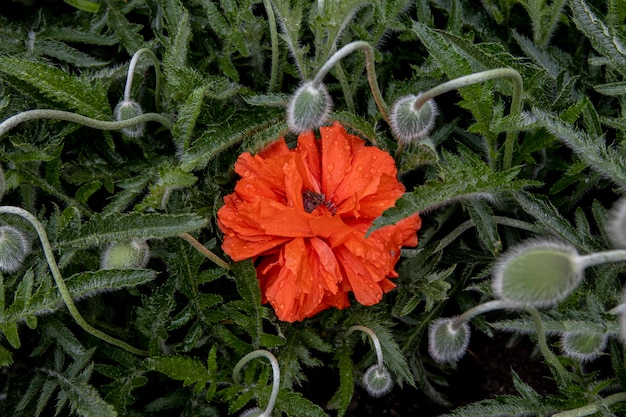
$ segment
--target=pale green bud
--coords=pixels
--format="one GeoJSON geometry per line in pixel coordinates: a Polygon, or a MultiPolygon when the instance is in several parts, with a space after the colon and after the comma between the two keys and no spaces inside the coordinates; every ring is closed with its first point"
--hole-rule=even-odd
{"type": "Polygon", "coordinates": [[[30,245],[28,240],[25,235],[15,227],[4,225],[0,227],[0,270],[4,272],[11,273],[19,269],[22,265],[30,249],[30,245]]]}
{"type": "Polygon", "coordinates": [[[416,102],[421,95],[409,95],[397,100],[392,107],[390,118],[390,124],[393,132],[398,139],[407,144],[417,141],[423,137],[428,135],[433,126],[438,113],[438,109],[434,99],[430,99],[423,104],[420,108],[416,108],[416,102]]]}
{"type": "Polygon", "coordinates": [[[532,240],[510,250],[500,258],[494,267],[492,289],[495,295],[499,298],[523,306],[530,306],[539,308],[552,306],[564,299],[579,285],[584,275],[584,268],[575,249],[568,245],[550,241],[532,240]]]}
{"type": "Polygon", "coordinates": [[[306,82],[294,93],[287,107],[287,122],[290,129],[294,132],[299,134],[308,130],[319,128],[326,120],[330,112],[332,106],[332,102],[329,94],[325,86],[320,83],[316,85],[312,82],[306,82]]]}
{"type": "Polygon", "coordinates": [[[261,417],[263,414],[263,410],[257,407],[253,408],[252,408],[245,411],[239,416],[241,417],[261,417]]]}
{"type": "Polygon", "coordinates": [[[150,250],[146,241],[141,239],[132,239],[125,242],[112,242],[104,251],[101,258],[101,269],[127,269],[144,268],[148,263],[150,256],[150,250]]]}
{"type": "MultiPolygon", "coordinates": [[[[137,117],[143,114],[143,110],[139,103],[133,100],[123,100],[115,107],[114,114],[117,121],[122,121],[137,117]]],[[[123,134],[131,138],[137,138],[143,135],[144,131],[144,123],[141,123],[122,129],[123,134]]]]}
{"type": "Polygon", "coordinates": [[[581,362],[588,362],[597,358],[602,352],[606,346],[607,342],[607,338],[606,334],[589,332],[565,332],[561,338],[561,349],[565,355],[581,362]]]}
{"type": "Polygon", "coordinates": [[[369,367],[366,371],[363,377],[363,383],[369,395],[376,398],[381,397],[388,393],[391,389],[393,384],[393,379],[388,369],[383,365],[376,364],[369,367]]]}
{"type": "Polygon", "coordinates": [[[430,324],[428,333],[429,347],[429,353],[434,360],[440,363],[449,363],[457,361],[464,356],[469,344],[471,332],[468,322],[456,323],[454,318],[438,318],[430,324]]]}

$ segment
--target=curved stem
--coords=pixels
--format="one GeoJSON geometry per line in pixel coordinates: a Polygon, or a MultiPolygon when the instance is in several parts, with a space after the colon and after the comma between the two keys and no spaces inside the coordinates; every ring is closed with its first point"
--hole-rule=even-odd
{"type": "Polygon", "coordinates": [[[376,76],[375,65],[374,48],[368,42],[362,41],[355,41],[346,45],[333,54],[320,69],[313,80],[315,86],[319,85],[331,69],[342,59],[358,49],[362,49],[365,54],[366,62],[366,70],[369,85],[375,101],[385,121],[389,124],[389,114],[388,107],[379,88],[376,76]]]}
{"type": "Polygon", "coordinates": [[[457,331],[464,323],[469,321],[473,318],[479,315],[489,312],[502,309],[515,309],[520,307],[507,301],[503,300],[494,300],[477,305],[458,316],[454,320],[452,326],[457,331]]]}
{"type": "Polygon", "coordinates": [[[555,370],[558,376],[562,382],[570,380],[569,374],[553,352],[549,349],[545,335],[545,331],[542,320],[537,309],[533,307],[526,307],[525,309],[531,316],[536,327],[538,341],[538,345],[542,354],[546,360],[555,370]]]}
{"type": "Polygon", "coordinates": [[[271,67],[270,83],[268,88],[269,92],[273,92],[276,87],[278,75],[278,62],[279,58],[278,41],[278,33],[275,16],[272,5],[269,0],[263,0],[263,3],[266,10],[270,32],[271,46],[272,50],[271,67]]]}
{"type": "Polygon", "coordinates": [[[367,327],[359,325],[351,326],[346,333],[346,337],[350,336],[355,330],[359,330],[367,334],[371,339],[374,345],[375,350],[377,358],[377,363],[380,368],[384,366],[382,350],[380,342],[376,334],[372,330],[367,327]]]}
{"type": "Polygon", "coordinates": [[[602,264],[616,262],[621,262],[626,261],[626,250],[616,250],[597,252],[585,255],[579,256],[578,260],[584,269],[585,268],[602,264]]]}
{"type": "Polygon", "coordinates": [[[155,96],[155,104],[157,111],[160,111],[161,104],[160,101],[160,89],[162,76],[159,61],[155,54],[150,49],[144,48],[140,48],[133,56],[129,65],[124,94],[124,101],[130,101],[131,97],[131,93],[134,76],[134,72],[138,62],[142,54],[147,54],[151,59],[155,68],[156,75],[155,96]]]}
{"type": "Polygon", "coordinates": [[[624,392],[614,394],[610,395],[598,401],[579,408],[565,411],[557,413],[552,415],[552,417],[582,417],[591,415],[596,413],[600,411],[604,408],[608,407],[616,403],[626,401],[626,393],[624,392]]]}
{"type": "MultiPolygon", "coordinates": [[[[511,68],[498,68],[468,75],[457,78],[436,86],[420,95],[414,105],[417,111],[429,100],[443,94],[459,88],[492,80],[506,78],[512,80],[514,88],[510,111],[510,115],[517,115],[521,114],[522,104],[523,84],[523,80],[519,72],[511,68]]],[[[517,136],[515,132],[509,131],[506,136],[504,147],[503,165],[503,169],[511,168],[513,148],[517,136]]]]}
{"type": "Polygon", "coordinates": [[[68,310],[74,319],[85,331],[102,340],[137,355],[147,356],[148,352],[136,348],[93,327],[83,318],[75,305],[70,292],[64,281],[56,261],[45,231],[38,219],[29,212],[18,207],[10,206],[0,206],[0,214],[12,214],[20,216],[30,222],[38,234],[43,250],[51,272],[61,296],[68,310]]]}
{"type": "Polygon", "coordinates": [[[54,119],[72,122],[96,129],[103,130],[118,130],[139,124],[153,121],[161,124],[170,129],[173,123],[163,115],[156,113],[147,113],[136,117],[121,121],[105,121],[93,119],[89,117],[66,111],[51,109],[37,109],[33,110],[25,111],[9,118],[0,123],[0,138],[13,128],[24,122],[40,119],[54,119]]]}
{"type": "Polygon", "coordinates": [[[224,261],[208,249],[192,236],[188,233],[183,233],[179,235],[179,236],[188,242],[197,250],[205,256],[219,266],[225,269],[229,269],[230,267],[228,263],[224,261]]]}
{"type": "Polygon", "coordinates": [[[272,389],[269,401],[265,410],[259,417],[270,417],[276,402],[278,396],[280,385],[280,370],[278,362],[273,354],[266,350],[256,350],[246,355],[238,362],[233,370],[233,379],[237,384],[241,384],[240,376],[240,372],[244,365],[249,362],[249,361],[258,357],[264,357],[268,359],[272,367],[273,374],[272,389]]]}

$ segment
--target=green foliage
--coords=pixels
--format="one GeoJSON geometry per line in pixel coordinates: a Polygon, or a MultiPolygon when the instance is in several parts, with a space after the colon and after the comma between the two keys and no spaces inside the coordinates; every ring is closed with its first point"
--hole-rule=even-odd
{"type": "Polygon", "coordinates": [[[32,249],[15,272],[0,274],[0,415],[41,416],[226,416],[269,403],[273,371],[259,360],[245,366],[240,383],[233,380],[232,369],[246,353],[265,348],[277,357],[281,370],[280,388],[273,416],[363,415],[367,399],[358,379],[376,359],[367,338],[344,335],[352,325],[368,326],[378,337],[396,388],[390,395],[418,395],[425,408],[429,401],[448,407],[448,416],[545,415],[563,412],[620,415],[624,409],[623,296],[623,263],[588,267],[582,284],[558,305],[539,312],[539,323],[521,311],[493,312],[471,320],[472,333],[508,332],[538,341],[547,336],[546,349],[557,352],[560,335],[576,332],[610,339],[600,358],[612,366],[581,365],[575,358],[543,354],[550,367],[541,378],[560,381],[552,392],[543,392],[517,368],[509,382],[516,395],[488,394],[460,407],[448,386],[459,369],[435,363],[427,353],[427,326],[437,318],[458,315],[493,297],[489,280],[494,263],[507,249],[531,237],[546,237],[573,245],[582,256],[611,249],[611,206],[625,191],[626,2],[580,0],[487,0],[480,2],[456,0],[319,1],[283,0],[66,0],[13,1],[0,18],[0,114],[2,121],[31,109],[56,109],[110,122],[124,91],[128,65],[137,49],[149,48],[160,63],[138,61],[131,97],[147,113],[158,112],[172,123],[146,123],[144,135],[135,138],[53,119],[31,120],[9,129],[0,140],[2,204],[24,208],[42,222],[65,285],[87,323],[110,336],[148,350],[144,357],[113,346],[78,327],[62,300],[39,237],[25,219],[2,214],[0,222],[23,230],[32,249]],[[232,167],[242,152],[257,153],[281,136],[291,148],[297,140],[285,122],[285,105],[302,82],[309,81],[338,49],[357,39],[373,45],[375,66],[360,50],[341,59],[323,79],[334,104],[329,118],[395,157],[406,193],[370,227],[372,231],[420,212],[419,247],[403,249],[391,281],[397,286],[375,306],[362,306],[350,298],[350,308],[326,310],[300,323],[281,323],[267,302],[255,274],[259,259],[231,263],[222,249],[217,213],[238,179],[232,167]],[[394,101],[466,75],[499,68],[513,68],[523,78],[522,111],[511,115],[515,93],[510,80],[499,79],[466,86],[434,98],[440,111],[431,133],[419,143],[399,148],[384,114],[394,101]],[[152,255],[146,269],[100,270],[100,255],[108,244],[135,238],[148,241],[152,255]],[[374,67],[384,106],[374,98],[367,68],[374,67]]]}

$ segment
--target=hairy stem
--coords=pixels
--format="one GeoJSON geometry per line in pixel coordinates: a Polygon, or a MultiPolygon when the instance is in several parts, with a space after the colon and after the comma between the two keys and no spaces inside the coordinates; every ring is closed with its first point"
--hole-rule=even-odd
{"type": "Polygon", "coordinates": [[[76,123],[99,130],[118,130],[139,124],[153,121],[161,124],[170,129],[172,124],[168,118],[157,113],[147,113],[136,117],[121,121],[105,121],[93,119],[89,117],[66,111],[51,109],[37,109],[33,110],[25,111],[9,118],[0,123],[0,138],[13,128],[24,122],[40,119],[51,119],[62,120],[76,123]]]}
{"type": "Polygon", "coordinates": [[[389,114],[388,107],[383,97],[378,84],[376,75],[375,66],[374,48],[368,42],[362,41],[355,41],[346,45],[333,54],[320,69],[313,80],[313,84],[317,86],[321,83],[323,79],[328,73],[339,61],[353,52],[360,49],[365,53],[366,63],[366,70],[369,85],[375,101],[385,121],[389,124],[389,114]]]}
{"type": "Polygon", "coordinates": [[[260,357],[264,357],[269,360],[273,371],[272,391],[266,409],[259,417],[270,417],[276,402],[278,396],[280,385],[280,370],[278,362],[273,354],[266,350],[256,350],[246,355],[238,362],[233,370],[233,379],[237,384],[241,384],[240,376],[240,372],[244,365],[253,359],[260,357]]]}
{"type": "Polygon", "coordinates": [[[477,305],[458,316],[454,320],[452,327],[457,330],[466,322],[479,315],[487,313],[493,311],[503,309],[514,309],[519,307],[507,301],[503,300],[493,300],[488,302],[477,305]]]}
{"type": "Polygon", "coordinates": [[[278,44],[278,33],[274,11],[270,1],[268,0],[262,0],[267,14],[270,32],[271,46],[272,51],[271,66],[270,81],[268,89],[272,93],[276,87],[278,76],[279,53],[278,44]]]}
{"type": "Polygon", "coordinates": [[[156,75],[155,96],[155,104],[157,111],[160,111],[161,106],[160,99],[160,92],[162,76],[159,60],[151,50],[146,48],[140,48],[133,56],[129,65],[124,94],[124,101],[131,101],[131,93],[135,69],[142,54],[148,55],[151,59],[155,68],[156,75]]]}
{"type": "MultiPolygon", "coordinates": [[[[496,79],[501,79],[505,78],[511,80],[514,88],[510,111],[510,115],[517,115],[521,114],[522,104],[523,84],[523,80],[519,72],[511,68],[498,68],[468,75],[457,78],[436,86],[420,95],[415,102],[414,107],[418,111],[427,101],[445,93],[464,87],[496,79]]],[[[504,169],[510,168],[512,164],[513,147],[517,138],[517,134],[512,131],[508,131],[506,137],[504,147],[504,153],[502,167],[504,169]]]]}
{"type": "Polygon", "coordinates": [[[29,221],[38,234],[44,253],[54,280],[62,298],[68,310],[74,319],[85,331],[98,338],[106,342],[119,347],[131,353],[144,356],[148,355],[147,351],[138,349],[91,326],[82,316],[78,310],[73,300],[70,292],[65,283],[55,258],[46,233],[42,225],[37,218],[27,211],[18,207],[10,206],[0,206],[0,213],[17,215],[29,221]]]}
{"type": "Polygon", "coordinates": [[[364,326],[358,325],[350,327],[346,333],[346,337],[350,336],[354,331],[358,330],[363,332],[367,334],[371,339],[373,343],[377,358],[377,363],[379,367],[383,367],[384,365],[383,359],[382,348],[379,340],[377,336],[370,328],[364,326]]]}
{"type": "Polygon", "coordinates": [[[230,267],[228,263],[224,261],[208,249],[192,236],[188,233],[183,233],[179,235],[179,236],[191,244],[192,246],[206,257],[219,266],[225,269],[229,269],[230,267]]]}
{"type": "Polygon", "coordinates": [[[621,250],[617,249],[619,250],[614,250],[597,252],[585,255],[579,256],[578,260],[583,268],[599,265],[607,263],[620,262],[626,261],[626,250],[621,250]]]}
{"type": "Polygon", "coordinates": [[[546,360],[554,369],[561,382],[567,381],[571,379],[569,374],[553,352],[549,348],[546,338],[543,322],[537,309],[533,307],[528,307],[525,309],[530,315],[534,322],[536,328],[538,345],[542,354],[546,360]]]}

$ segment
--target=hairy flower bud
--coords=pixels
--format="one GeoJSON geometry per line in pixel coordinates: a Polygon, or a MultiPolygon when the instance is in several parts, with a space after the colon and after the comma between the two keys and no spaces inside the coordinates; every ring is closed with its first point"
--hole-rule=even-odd
{"type": "Polygon", "coordinates": [[[396,101],[392,108],[390,116],[390,123],[393,132],[398,139],[406,144],[412,143],[427,135],[434,125],[435,119],[438,114],[438,109],[434,99],[430,99],[423,104],[420,108],[416,108],[416,103],[421,94],[419,95],[412,95],[406,96],[396,101]]]}
{"type": "Polygon", "coordinates": [[[150,250],[146,241],[139,239],[132,239],[125,242],[114,242],[110,244],[102,254],[101,263],[101,269],[127,269],[144,268],[148,263],[150,256],[150,250]]]}
{"type": "Polygon", "coordinates": [[[254,407],[243,412],[240,416],[241,417],[259,417],[263,415],[263,410],[257,407],[254,407]]]}
{"type": "Polygon", "coordinates": [[[381,397],[389,392],[393,384],[393,379],[388,369],[384,365],[376,364],[369,367],[366,371],[363,377],[363,383],[369,395],[376,398],[381,397]]]}
{"type": "Polygon", "coordinates": [[[567,356],[582,362],[588,362],[594,360],[599,356],[606,346],[607,340],[606,334],[589,332],[576,331],[574,332],[567,332],[562,335],[561,340],[561,351],[567,356]]]}
{"type": "Polygon", "coordinates": [[[293,95],[287,107],[287,122],[290,129],[297,134],[322,126],[329,114],[332,106],[332,102],[329,94],[325,86],[320,83],[316,85],[312,82],[307,82],[299,87],[293,95]]]}
{"type": "MultiPolygon", "coordinates": [[[[142,115],[143,111],[142,107],[135,100],[123,100],[115,107],[114,114],[117,121],[123,121],[142,115]]],[[[133,126],[121,129],[123,134],[131,138],[136,138],[142,136],[144,132],[144,123],[140,123],[133,126]]]]}
{"type": "Polygon", "coordinates": [[[24,234],[16,228],[6,225],[0,226],[0,270],[9,273],[14,272],[20,268],[24,261],[24,260],[30,249],[29,242],[24,234]]]}
{"type": "Polygon", "coordinates": [[[428,333],[429,343],[429,353],[434,360],[440,363],[455,362],[463,357],[468,347],[471,333],[468,322],[463,322],[459,325],[454,318],[440,318],[435,320],[430,324],[428,333]]]}
{"type": "Polygon", "coordinates": [[[492,286],[492,290],[498,298],[518,304],[540,308],[549,307],[559,302],[569,295],[580,283],[584,275],[584,267],[580,261],[577,251],[571,246],[557,242],[533,240],[514,248],[500,258],[494,267],[492,286]]]}

